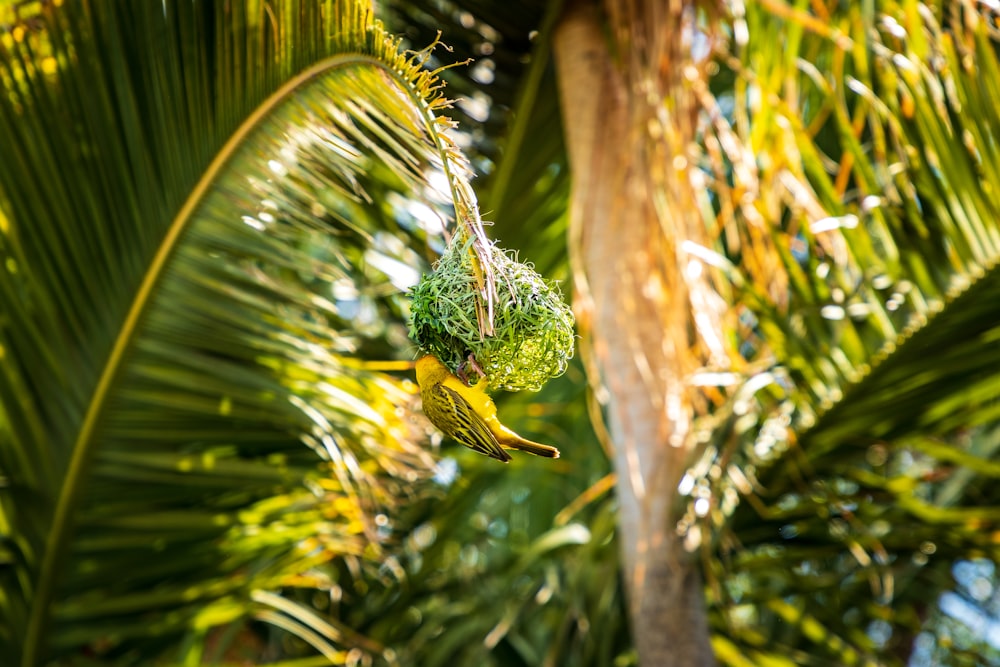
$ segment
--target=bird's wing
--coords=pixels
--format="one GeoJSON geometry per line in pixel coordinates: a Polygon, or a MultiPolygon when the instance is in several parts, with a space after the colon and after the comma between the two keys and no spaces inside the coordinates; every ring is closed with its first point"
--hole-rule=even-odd
{"type": "Polygon", "coordinates": [[[440,391],[441,399],[450,405],[456,421],[456,427],[451,435],[473,450],[490,457],[505,462],[511,461],[511,457],[501,446],[482,418],[477,414],[468,401],[456,391],[442,384],[435,387],[440,391]]]}

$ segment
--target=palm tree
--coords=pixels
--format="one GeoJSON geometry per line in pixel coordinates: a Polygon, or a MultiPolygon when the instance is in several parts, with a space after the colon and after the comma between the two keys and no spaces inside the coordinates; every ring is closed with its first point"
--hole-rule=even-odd
{"type": "MultiPolygon", "coordinates": [[[[993,380],[990,337],[996,321],[988,294],[996,234],[990,165],[996,114],[982,91],[997,68],[990,15],[966,3],[801,9],[762,2],[720,18],[712,9],[609,2],[603,10],[580,2],[550,21],[574,186],[570,231],[582,313],[595,391],[605,394],[615,456],[625,568],[639,657],[649,664],[708,664],[695,569],[708,578],[714,653],[727,664],[906,662],[917,635],[930,638],[938,627],[925,622],[941,591],[953,586],[949,570],[962,557],[996,558],[989,532],[995,497],[989,493],[993,380]]],[[[536,165],[546,144],[541,133],[520,140],[536,165]]],[[[976,660],[997,659],[980,639],[976,660]]],[[[528,179],[509,189],[530,191],[528,179]]]]}
{"type": "MultiPolygon", "coordinates": [[[[5,7],[0,36],[0,250],[3,254],[0,444],[0,652],[27,666],[51,659],[130,664],[215,662],[234,644],[268,636],[250,618],[287,633],[260,648],[257,660],[320,652],[319,665],[369,659],[401,664],[906,664],[917,638],[943,631],[933,612],[960,559],[997,556],[994,444],[995,218],[997,114],[989,91],[1000,78],[988,7],[969,3],[789,6],[770,1],[728,11],[653,3],[390,4],[385,17],[419,49],[441,29],[455,53],[423,51],[404,59],[355,3],[46,3],[5,7]],[[478,55],[476,66],[442,73],[466,102],[470,162],[486,175],[476,187],[497,235],[554,277],[571,277],[560,238],[568,238],[585,361],[537,395],[512,397],[501,407],[526,435],[550,438],[565,451],[557,469],[517,462],[509,470],[461,452],[457,478],[427,456],[409,382],[366,360],[403,358],[406,276],[441,248],[440,222],[468,209],[466,164],[435,117],[446,109],[419,65],[478,55]],[[588,402],[601,439],[581,419],[588,402]]],[[[974,642],[946,652],[945,664],[984,662],[997,656],[974,642]]]]}

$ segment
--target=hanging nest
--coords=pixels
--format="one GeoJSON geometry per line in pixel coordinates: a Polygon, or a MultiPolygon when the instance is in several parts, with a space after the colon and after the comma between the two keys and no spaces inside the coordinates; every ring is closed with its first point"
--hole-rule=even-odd
{"type": "MultiPolygon", "coordinates": [[[[556,286],[547,284],[531,266],[522,263],[487,240],[476,255],[472,252],[472,241],[455,240],[435,264],[432,273],[424,275],[413,290],[409,336],[425,352],[434,355],[454,371],[472,355],[485,373],[489,388],[515,391],[526,389],[537,391],[546,381],[563,373],[574,352],[574,318],[556,286]],[[492,323],[489,319],[487,298],[490,282],[495,288],[492,323]],[[489,264],[479,271],[477,255],[489,264]]],[[[469,372],[470,379],[475,379],[475,372],[469,372]]]]}

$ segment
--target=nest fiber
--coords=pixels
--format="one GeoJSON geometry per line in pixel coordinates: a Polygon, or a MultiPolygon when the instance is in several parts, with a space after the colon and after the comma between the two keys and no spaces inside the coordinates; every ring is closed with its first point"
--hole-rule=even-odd
{"type": "MultiPolygon", "coordinates": [[[[557,288],[546,283],[538,273],[491,243],[489,247],[490,262],[496,288],[496,301],[494,306],[493,335],[481,336],[477,315],[477,301],[484,308],[473,268],[469,243],[457,242],[449,247],[435,265],[432,273],[424,275],[412,292],[410,336],[422,350],[435,355],[454,371],[472,354],[485,373],[490,388],[514,391],[523,389],[538,390],[547,380],[564,372],[574,351],[573,316],[557,288]]],[[[469,371],[470,380],[475,378],[475,371],[469,371]]]]}

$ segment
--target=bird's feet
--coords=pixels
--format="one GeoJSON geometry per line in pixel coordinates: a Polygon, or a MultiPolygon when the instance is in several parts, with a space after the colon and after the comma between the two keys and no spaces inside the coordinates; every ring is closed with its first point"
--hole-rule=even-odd
{"type": "Polygon", "coordinates": [[[467,375],[467,370],[470,368],[475,371],[478,376],[477,381],[486,378],[486,374],[475,359],[474,355],[470,353],[467,358],[467,360],[461,363],[456,370],[456,374],[466,386],[472,386],[467,375]]]}

